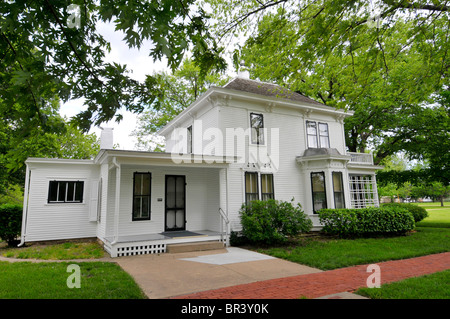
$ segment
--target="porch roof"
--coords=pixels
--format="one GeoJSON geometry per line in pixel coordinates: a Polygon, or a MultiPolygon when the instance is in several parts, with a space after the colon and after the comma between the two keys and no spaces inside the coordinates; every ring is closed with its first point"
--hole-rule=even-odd
{"type": "Polygon", "coordinates": [[[120,164],[158,165],[165,166],[199,167],[208,167],[215,168],[226,167],[231,163],[236,162],[237,157],[194,154],[180,154],[164,152],[153,152],[129,150],[120,150],[102,149],[95,158],[94,162],[98,164],[109,162],[110,159],[116,158],[120,164]]]}

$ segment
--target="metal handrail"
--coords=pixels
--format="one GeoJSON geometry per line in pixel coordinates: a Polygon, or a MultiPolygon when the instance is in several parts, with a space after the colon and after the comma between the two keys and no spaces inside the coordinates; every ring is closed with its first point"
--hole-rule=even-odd
{"type": "Polygon", "coordinates": [[[223,209],[219,207],[219,213],[221,217],[220,222],[221,239],[222,243],[224,241],[223,234],[223,223],[224,221],[226,225],[225,236],[225,241],[227,248],[229,245],[229,220],[227,215],[223,210],[223,209]]]}

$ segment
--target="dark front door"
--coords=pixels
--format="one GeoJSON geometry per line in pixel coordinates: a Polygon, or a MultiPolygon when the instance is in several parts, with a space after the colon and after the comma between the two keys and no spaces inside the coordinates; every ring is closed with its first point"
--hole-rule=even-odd
{"type": "Polygon", "coordinates": [[[181,230],[185,230],[186,219],[185,202],[186,204],[185,195],[185,176],[177,175],[166,175],[165,186],[165,231],[181,230]]]}

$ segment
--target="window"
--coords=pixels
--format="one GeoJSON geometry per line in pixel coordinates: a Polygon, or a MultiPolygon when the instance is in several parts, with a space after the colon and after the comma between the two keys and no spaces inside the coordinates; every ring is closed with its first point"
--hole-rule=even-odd
{"type": "Polygon", "coordinates": [[[319,137],[320,147],[323,148],[329,148],[330,146],[329,141],[328,124],[324,123],[320,123],[318,124],[319,128],[319,137]]]}
{"type": "Polygon", "coordinates": [[[352,208],[364,208],[370,206],[379,206],[375,177],[370,175],[355,175],[351,174],[353,175],[349,175],[349,184],[352,208]]]}
{"type": "Polygon", "coordinates": [[[307,130],[306,128],[307,134],[307,138],[308,148],[329,148],[330,146],[329,139],[329,135],[328,124],[324,123],[318,123],[311,121],[306,121],[307,130]]]}
{"type": "Polygon", "coordinates": [[[82,203],[83,201],[84,181],[50,181],[49,184],[48,203],[82,203]]]}
{"type": "Polygon", "coordinates": [[[263,116],[262,114],[250,113],[251,136],[251,143],[254,144],[258,144],[263,145],[264,143],[264,133],[263,116]]]}
{"type": "Polygon", "coordinates": [[[254,172],[246,172],[245,175],[245,198],[246,204],[249,204],[251,201],[258,200],[259,197],[258,192],[258,173],[254,172]]]}
{"type": "Polygon", "coordinates": [[[141,173],[135,172],[133,182],[133,212],[132,219],[133,221],[140,220],[150,220],[150,212],[151,202],[150,198],[151,194],[151,173],[141,173]]]}
{"type": "Polygon", "coordinates": [[[274,191],[273,178],[273,174],[261,174],[261,199],[263,200],[274,199],[274,191]]]}
{"type": "Polygon", "coordinates": [[[340,172],[333,172],[332,175],[333,184],[334,200],[335,208],[345,208],[344,193],[343,186],[342,173],[340,172]]]}
{"type": "Polygon", "coordinates": [[[312,194],[313,204],[313,212],[316,213],[321,209],[327,208],[327,204],[325,186],[325,176],[323,172],[319,172],[315,173],[311,173],[312,194]]]}
{"type": "Polygon", "coordinates": [[[189,126],[187,129],[187,152],[188,154],[192,153],[192,126],[189,126]]]}
{"type": "Polygon", "coordinates": [[[307,131],[308,147],[311,148],[316,148],[318,147],[317,134],[317,126],[316,122],[307,121],[307,131]]]}

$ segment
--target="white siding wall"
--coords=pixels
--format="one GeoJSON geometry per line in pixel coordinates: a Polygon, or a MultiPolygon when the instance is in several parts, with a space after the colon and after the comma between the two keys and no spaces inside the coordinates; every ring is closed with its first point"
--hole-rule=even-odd
{"type": "MultiPolygon", "coordinates": [[[[223,135],[223,145],[224,153],[227,148],[226,130],[231,129],[242,128],[245,132],[250,126],[250,112],[260,113],[264,115],[265,141],[265,146],[249,145],[249,139],[245,141],[245,153],[240,163],[230,165],[228,172],[228,179],[229,187],[228,202],[229,206],[227,210],[231,221],[231,229],[240,230],[239,210],[245,198],[244,174],[246,169],[243,164],[248,162],[249,156],[248,151],[257,152],[259,148],[266,152],[270,153],[277,149],[279,155],[275,159],[279,167],[272,167],[274,178],[274,190],[276,199],[288,201],[294,200],[294,204],[300,203],[306,213],[312,214],[312,202],[310,174],[310,170],[306,171],[303,167],[296,162],[296,157],[302,155],[307,148],[306,125],[307,120],[319,122],[328,124],[330,147],[338,150],[341,154],[345,155],[345,143],[343,131],[343,123],[333,116],[315,112],[306,114],[299,111],[266,104],[234,99],[224,100],[218,99],[214,107],[206,106],[202,114],[197,114],[195,119],[202,120],[202,132],[211,127],[218,127],[223,135]],[[277,145],[272,145],[271,135],[271,129],[278,129],[278,138],[274,141],[277,145]]],[[[187,127],[193,123],[194,119],[190,118],[183,123],[178,123],[178,127],[187,127]]],[[[201,144],[203,150],[208,141],[197,141],[197,146],[201,144]]],[[[203,135],[196,134],[194,125],[194,139],[202,139],[203,135]]],[[[165,150],[170,151],[170,146],[165,150]]],[[[233,155],[243,155],[235,154],[235,147],[233,155]]],[[[174,144],[169,141],[168,145],[174,144]]]]}
{"type": "Polygon", "coordinates": [[[63,239],[78,238],[96,237],[97,222],[89,221],[89,210],[92,181],[98,181],[99,171],[97,166],[92,164],[78,164],[30,163],[31,175],[29,193],[28,209],[26,233],[26,241],[37,241],[63,239]],[[84,181],[84,190],[83,203],[47,203],[49,186],[50,180],[75,180],[84,181]]]}
{"type": "MultiPolygon", "coordinates": [[[[121,165],[121,190],[119,224],[119,236],[135,235],[157,233],[163,232],[165,227],[164,223],[165,219],[165,175],[184,175],[186,178],[186,230],[218,230],[219,226],[219,170],[215,169],[172,167],[141,166],[121,165]],[[133,172],[150,172],[152,177],[151,184],[151,220],[132,221],[132,214],[133,182],[133,172]],[[158,201],[159,197],[163,201],[158,201]]],[[[114,211],[113,201],[108,208],[108,216],[111,222],[107,222],[106,237],[114,237],[113,221],[114,211]]],[[[115,169],[113,169],[108,179],[115,180],[112,176],[115,169]]]]}

